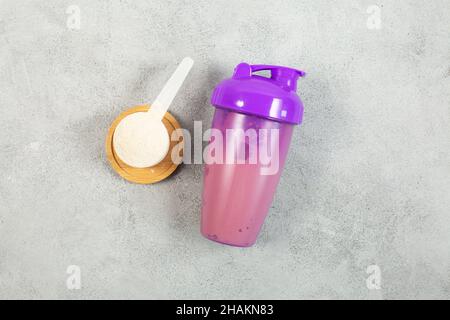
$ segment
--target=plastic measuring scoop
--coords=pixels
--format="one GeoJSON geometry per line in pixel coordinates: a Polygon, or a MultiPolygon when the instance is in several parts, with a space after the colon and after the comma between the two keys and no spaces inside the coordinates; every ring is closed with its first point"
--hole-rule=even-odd
{"type": "Polygon", "coordinates": [[[193,59],[186,57],[182,61],[177,68],[152,104],[148,112],[139,112],[131,114],[126,117],[120,122],[115,130],[113,138],[113,146],[115,152],[121,160],[131,167],[140,168],[145,168],[155,166],[163,160],[169,151],[170,143],[170,139],[167,130],[162,121],[164,116],[184,81],[192,67],[194,63],[193,59]]]}

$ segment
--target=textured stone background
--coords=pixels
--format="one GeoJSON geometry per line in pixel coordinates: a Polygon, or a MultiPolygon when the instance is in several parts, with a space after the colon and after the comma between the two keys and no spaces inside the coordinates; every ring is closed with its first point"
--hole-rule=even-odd
{"type": "Polygon", "coordinates": [[[355,299],[450,298],[450,4],[449,0],[335,1],[328,0],[252,1],[150,1],[144,0],[112,1],[72,0],[30,1],[0,0],[0,298],[322,298],[355,299]],[[285,172],[267,222],[255,248],[239,249],[218,245],[202,238],[198,231],[202,172],[200,165],[185,165],[169,180],[154,186],[132,185],[119,178],[109,167],[102,147],[109,124],[123,109],[152,100],[182,57],[189,55],[197,61],[192,74],[171,108],[184,127],[192,129],[194,120],[203,120],[208,127],[213,111],[208,102],[213,86],[228,76],[239,61],[286,65],[305,69],[310,76],[300,82],[299,91],[306,105],[305,122],[296,131],[285,172]],[[81,269],[82,289],[68,291],[66,284],[68,265],[78,265],[81,269]],[[381,290],[370,290],[366,285],[369,265],[378,265],[382,275],[381,290]],[[81,29],[68,29],[66,9],[72,4],[80,7],[81,29]],[[369,5],[380,6],[382,30],[374,30],[367,27],[369,5]]]}

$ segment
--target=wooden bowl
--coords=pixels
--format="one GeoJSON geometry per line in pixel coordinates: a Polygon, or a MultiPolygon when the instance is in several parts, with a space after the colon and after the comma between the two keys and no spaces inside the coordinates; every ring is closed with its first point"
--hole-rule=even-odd
{"type": "MultiPolygon", "coordinates": [[[[178,132],[177,139],[171,139],[170,144],[169,151],[165,158],[161,162],[154,166],[147,168],[135,168],[128,165],[121,160],[114,151],[112,140],[116,128],[120,121],[130,114],[138,112],[146,112],[151,107],[148,105],[139,105],[127,110],[119,115],[112,124],[109,129],[105,145],[107,157],[113,169],[123,178],[131,182],[141,184],[151,184],[159,182],[169,177],[177,168],[182,159],[182,153],[184,140],[180,129],[178,132]],[[175,150],[181,157],[180,161],[173,162],[171,154],[175,147],[178,148],[175,150]]],[[[174,131],[181,128],[177,120],[167,111],[163,119],[163,122],[168,132],[170,138],[174,131]]]]}

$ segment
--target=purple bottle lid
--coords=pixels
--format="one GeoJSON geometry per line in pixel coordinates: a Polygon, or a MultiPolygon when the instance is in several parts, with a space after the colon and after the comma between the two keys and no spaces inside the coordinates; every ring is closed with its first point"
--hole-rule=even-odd
{"type": "Polygon", "coordinates": [[[298,77],[305,77],[305,72],[287,67],[264,65],[250,65],[246,63],[241,63],[235,69],[232,78],[222,81],[214,90],[211,100],[212,105],[219,108],[229,109],[235,112],[249,114],[285,123],[298,124],[302,122],[304,106],[296,92],[298,77]],[[272,73],[270,78],[258,75],[252,73],[263,70],[268,70],[272,73]]]}

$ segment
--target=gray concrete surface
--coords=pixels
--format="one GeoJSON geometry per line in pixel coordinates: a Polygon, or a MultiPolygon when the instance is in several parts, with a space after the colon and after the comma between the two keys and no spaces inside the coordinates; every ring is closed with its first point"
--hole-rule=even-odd
{"type": "Polygon", "coordinates": [[[108,1],[74,0],[28,1],[0,0],[0,298],[7,299],[208,298],[377,299],[450,298],[450,18],[449,0],[335,1],[328,0],[252,1],[108,1]],[[213,86],[228,75],[239,61],[285,65],[306,69],[308,77],[300,82],[299,91],[306,105],[305,123],[296,130],[287,165],[275,200],[256,247],[239,249],[218,245],[202,238],[198,231],[202,172],[200,165],[185,165],[169,180],[154,186],[132,185],[119,178],[108,166],[103,147],[108,125],[125,108],[152,100],[182,57],[189,55],[197,61],[192,74],[171,109],[184,127],[192,130],[194,120],[203,120],[208,127],[213,111],[208,102],[213,86]],[[80,266],[81,289],[69,290],[66,285],[68,265],[80,266]],[[80,28],[73,22],[73,4],[80,9],[80,28]]]}

